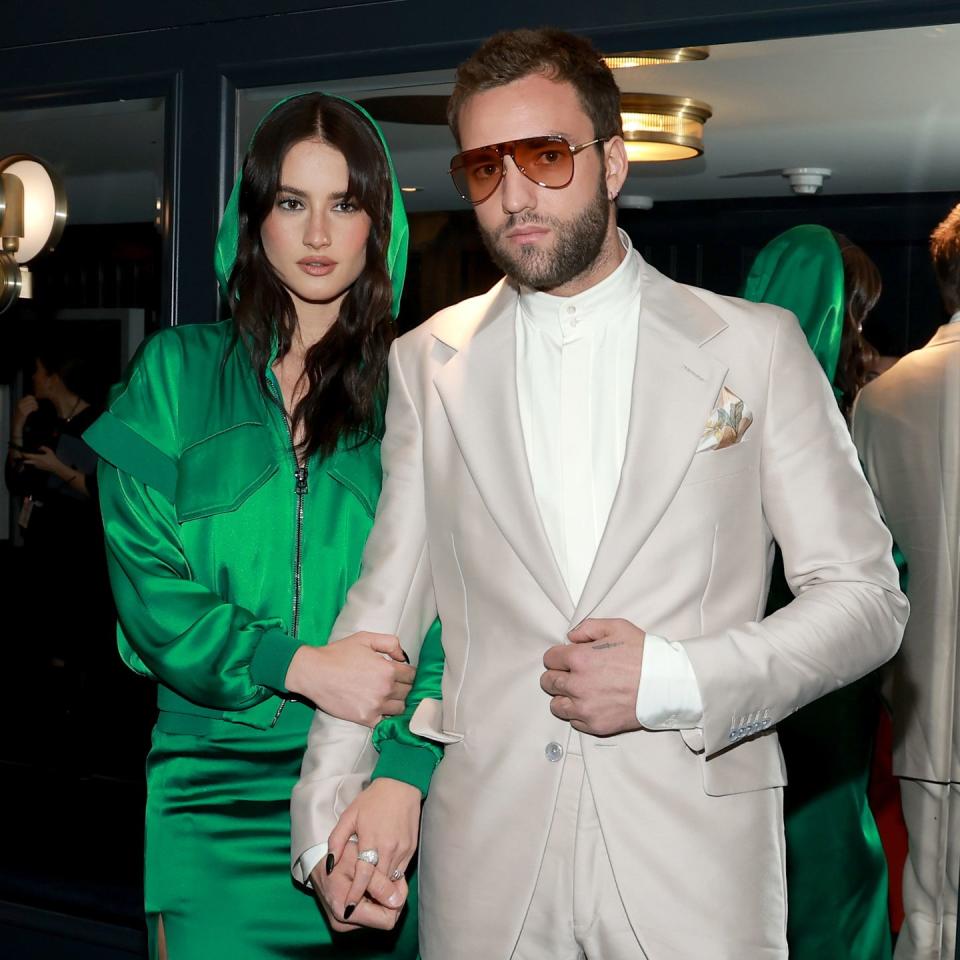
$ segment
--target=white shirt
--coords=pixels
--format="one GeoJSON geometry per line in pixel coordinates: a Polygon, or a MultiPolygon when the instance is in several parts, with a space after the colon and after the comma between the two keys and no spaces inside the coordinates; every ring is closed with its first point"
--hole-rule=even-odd
{"type": "Polygon", "coordinates": [[[960,322],[960,310],[952,315],[948,323],[950,324],[960,322]]]}
{"type": "MultiPolygon", "coordinates": [[[[559,297],[522,287],[516,316],[517,384],[521,424],[534,490],[542,521],[573,603],[580,598],[607,521],[619,481],[625,455],[638,339],[642,263],[625,232],[619,231],[626,254],[618,268],[603,281],[572,297],[559,297]]],[[[702,701],[688,657],[681,645],[647,634],[637,697],[637,718],[643,726],[654,729],[695,727],[702,721],[702,701]]]]}

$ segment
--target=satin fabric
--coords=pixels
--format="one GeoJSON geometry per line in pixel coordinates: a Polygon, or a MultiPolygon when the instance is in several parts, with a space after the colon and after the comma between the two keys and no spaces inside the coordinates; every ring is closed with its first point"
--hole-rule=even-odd
{"type": "MultiPolygon", "coordinates": [[[[396,931],[334,937],[311,893],[296,888],[289,873],[289,796],[298,776],[313,710],[287,698],[283,682],[291,657],[301,644],[323,645],[360,569],[363,546],[371,528],[381,481],[379,438],[368,434],[360,443],[342,442],[330,457],[310,457],[305,491],[298,495],[295,460],[275,378],[267,370],[268,396],[232,321],[167,329],[145,342],[121,383],[112,391],[107,411],[84,436],[101,457],[99,479],[111,579],[119,615],[118,638],[121,656],[132,669],[157,681],[160,711],[147,764],[145,901],[151,957],[156,957],[161,919],[170,960],[277,960],[296,957],[413,960],[417,952],[415,894],[396,931]],[[300,604],[295,604],[298,556],[300,561],[300,604]]],[[[402,288],[406,251],[406,217],[395,189],[390,264],[395,304],[402,288]]],[[[237,208],[229,206],[218,249],[219,269],[235,256],[237,208]]]]}
{"type": "MultiPolygon", "coordinates": [[[[887,901],[887,869],[878,830],[867,800],[867,785],[880,700],[877,672],[810,704],[777,725],[789,780],[784,797],[788,895],[788,938],[791,960],[883,960],[892,956],[887,901]]],[[[833,382],[839,355],[844,315],[844,280],[842,256],[831,231],[816,225],[800,225],[778,236],[758,254],[743,289],[746,299],[779,305],[793,311],[826,375],[833,382]]],[[[778,552],[766,614],[770,615],[794,599],[785,580],[778,552]]]]}

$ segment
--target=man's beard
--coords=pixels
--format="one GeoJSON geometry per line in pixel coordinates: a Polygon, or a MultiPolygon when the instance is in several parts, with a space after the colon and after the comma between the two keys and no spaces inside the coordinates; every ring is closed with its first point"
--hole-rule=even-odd
{"type": "Polygon", "coordinates": [[[511,278],[520,283],[538,290],[550,290],[565,284],[589,270],[598,258],[606,236],[609,214],[609,205],[605,185],[601,180],[597,192],[586,208],[569,221],[534,213],[511,215],[502,226],[493,231],[479,229],[485,246],[495,264],[511,278]],[[543,225],[551,228],[555,238],[553,250],[543,251],[533,244],[516,247],[503,239],[507,232],[527,225],[543,225]]]}

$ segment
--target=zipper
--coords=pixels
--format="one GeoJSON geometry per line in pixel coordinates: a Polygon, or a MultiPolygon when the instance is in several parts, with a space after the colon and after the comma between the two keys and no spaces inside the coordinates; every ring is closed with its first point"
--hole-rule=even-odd
{"type": "MultiPolygon", "coordinates": [[[[308,491],[308,468],[306,463],[301,464],[297,453],[295,441],[288,417],[282,401],[275,393],[271,374],[269,381],[271,389],[271,398],[278,409],[289,437],[291,454],[294,464],[294,489],[296,496],[295,533],[295,543],[291,634],[296,640],[298,636],[301,602],[302,578],[302,552],[304,505],[304,498],[308,491]]],[[[289,698],[282,698],[271,722],[271,728],[275,727],[289,698]]]]}

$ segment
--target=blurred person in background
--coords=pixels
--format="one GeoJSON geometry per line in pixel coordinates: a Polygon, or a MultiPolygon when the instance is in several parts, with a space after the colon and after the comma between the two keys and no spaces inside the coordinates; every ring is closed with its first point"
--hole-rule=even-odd
{"type": "Polygon", "coordinates": [[[863,391],[854,409],[853,435],[885,520],[911,566],[908,593],[913,608],[899,654],[893,662],[893,773],[899,777],[902,806],[908,834],[908,850],[903,876],[904,923],[896,945],[895,960],[951,960],[955,957],[960,869],[960,546],[960,209],[957,205],[931,235],[930,253],[948,320],[924,347],[907,355],[863,391]]]}
{"type": "MultiPolygon", "coordinates": [[[[891,956],[891,940],[887,904],[887,870],[879,833],[866,798],[880,699],[880,675],[879,670],[810,704],[777,725],[789,782],[784,795],[788,897],[788,941],[792,960],[880,960],[891,956]]],[[[819,225],[803,225],[788,230],[771,241],[755,259],[744,288],[745,299],[779,305],[796,313],[810,346],[831,383],[841,412],[848,418],[858,391],[869,381],[877,352],[862,336],[863,323],[879,298],[882,280],[875,265],[859,246],[819,225]]],[[[767,608],[768,615],[793,600],[778,550],[767,608]]]]}

